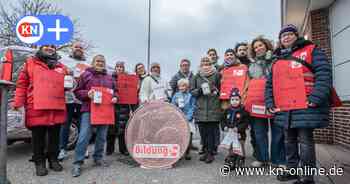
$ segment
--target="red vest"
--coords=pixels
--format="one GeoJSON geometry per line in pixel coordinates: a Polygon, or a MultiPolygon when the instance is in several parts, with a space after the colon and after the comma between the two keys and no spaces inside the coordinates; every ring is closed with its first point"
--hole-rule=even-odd
{"type": "Polygon", "coordinates": [[[245,82],[247,81],[248,75],[247,77],[248,67],[245,65],[242,64],[238,66],[233,66],[226,68],[225,67],[222,71],[222,77],[220,93],[220,98],[221,100],[225,100],[229,99],[232,88],[238,88],[241,96],[242,96],[243,90],[244,90],[245,82]]]}
{"type": "Polygon", "coordinates": [[[254,117],[266,118],[270,118],[274,117],[270,114],[269,114],[265,106],[265,94],[264,96],[265,91],[265,87],[266,79],[264,78],[261,78],[257,79],[251,79],[248,86],[247,97],[244,103],[245,105],[245,110],[250,113],[250,115],[254,117]]]}
{"type": "MultiPolygon", "coordinates": [[[[272,68],[273,74],[273,91],[275,104],[277,108],[281,108],[281,110],[286,110],[303,109],[307,108],[307,97],[312,91],[315,82],[314,75],[307,67],[297,62],[292,60],[288,60],[280,59],[274,64],[272,68]]],[[[312,54],[314,47],[316,46],[312,44],[300,49],[296,51],[292,54],[293,56],[304,60],[311,65],[312,61],[312,54]]]]}

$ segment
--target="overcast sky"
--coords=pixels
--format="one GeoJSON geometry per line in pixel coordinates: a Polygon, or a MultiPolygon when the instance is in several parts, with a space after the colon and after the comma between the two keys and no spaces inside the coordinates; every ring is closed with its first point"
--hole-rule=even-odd
{"type": "MultiPolygon", "coordinates": [[[[223,59],[223,52],[228,48],[233,48],[236,42],[245,41],[251,41],[254,37],[262,34],[271,39],[276,39],[280,26],[280,0],[163,0],[152,0],[151,53],[151,62],[157,62],[161,63],[163,77],[169,78],[178,70],[179,60],[186,57],[192,61],[192,69],[197,70],[200,58],[205,55],[208,48],[216,48],[223,59]]],[[[107,57],[107,61],[111,64],[118,60],[123,60],[127,62],[127,70],[132,71],[135,63],[143,61],[146,65],[147,51],[147,36],[148,4],[147,0],[74,0],[56,0],[57,4],[63,9],[64,13],[78,19],[85,38],[91,41],[97,47],[93,52],[103,54],[107,57]]]]}

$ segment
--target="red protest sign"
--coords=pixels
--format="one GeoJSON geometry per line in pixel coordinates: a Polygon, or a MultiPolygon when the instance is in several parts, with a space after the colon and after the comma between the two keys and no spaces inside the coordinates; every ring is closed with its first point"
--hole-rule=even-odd
{"type": "Polygon", "coordinates": [[[283,111],[293,110],[300,109],[307,109],[307,100],[302,65],[294,61],[280,60],[273,65],[273,90],[275,106],[283,111]]]}
{"type": "Polygon", "coordinates": [[[266,118],[270,118],[273,116],[272,115],[267,113],[267,110],[265,106],[265,95],[264,97],[266,79],[262,78],[260,79],[254,79],[250,80],[248,87],[247,96],[245,103],[245,109],[249,112],[251,116],[256,117],[266,118]]]}
{"type": "Polygon", "coordinates": [[[39,67],[35,67],[33,73],[33,97],[34,109],[39,110],[65,110],[65,103],[64,82],[64,74],[58,72],[54,70],[48,70],[39,67]]]}
{"type": "Polygon", "coordinates": [[[118,99],[118,104],[137,104],[138,102],[138,89],[139,79],[137,75],[122,74],[118,74],[117,79],[118,99]]]}
{"type": "Polygon", "coordinates": [[[102,102],[98,104],[93,102],[93,100],[91,100],[91,124],[94,125],[113,125],[115,121],[114,110],[114,105],[112,102],[113,94],[113,90],[103,87],[92,87],[91,89],[101,93],[102,95],[102,102]]]}
{"type": "Polygon", "coordinates": [[[240,95],[242,95],[246,80],[247,80],[247,68],[245,65],[242,65],[238,66],[234,66],[223,70],[222,73],[222,77],[220,93],[220,98],[221,100],[225,100],[229,99],[230,94],[233,88],[238,88],[240,92],[240,95]]]}

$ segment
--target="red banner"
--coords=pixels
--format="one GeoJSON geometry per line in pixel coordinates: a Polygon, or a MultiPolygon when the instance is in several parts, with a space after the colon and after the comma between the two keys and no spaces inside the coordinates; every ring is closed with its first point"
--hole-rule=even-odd
{"type": "Polygon", "coordinates": [[[271,118],[272,116],[271,114],[267,113],[267,110],[265,106],[265,95],[264,97],[266,79],[262,78],[263,79],[254,79],[250,80],[247,93],[247,97],[245,103],[245,109],[249,112],[251,116],[256,117],[267,118],[271,118]]]}
{"type": "Polygon", "coordinates": [[[225,100],[229,99],[230,94],[233,88],[238,88],[240,92],[240,95],[242,95],[246,80],[247,80],[247,67],[244,65],[239,65],[241,66],[232,67],[223,70],[222,75],[221,87],[220,92],[220,98],[221,100],[225,100]]]}
{"type": "Polygon", "coordinates": [[[138,102],[138,88],[139,80],[138,76],[133,74],[134,75],[122,74],[118,74],[117,79],[118,99],[118,104],[137,104],[138,102]]]}
{"type": "Polygon", "coordinates": [[[115,118],[114,105],[112,102],[113,94],[113,90],[103,87],[92,87],[91,89],[95,90],[96,91],[101,92],[102,96],[102,103],[98,104],[93,102],[93,100],[91,100],[91,124],[94,125],[113,125],[115,121],[115,118]]]}
{"type": "Polygon", "coordinates": [[[300,109],[307,109],[307,100],[302,65],[294,61],[281,60],[273,65],[273,90],[275,106],[283,111],[293,110],[300,109]]]}
{"type": "Polygon", "coordinates": [[[65,103],[64,82],[64,74],[58,72],[54,70],[47,70],[39,67],[35,67],[33,73],[33,95],[34,109],[39,110],[65,110],[65,103]]]}

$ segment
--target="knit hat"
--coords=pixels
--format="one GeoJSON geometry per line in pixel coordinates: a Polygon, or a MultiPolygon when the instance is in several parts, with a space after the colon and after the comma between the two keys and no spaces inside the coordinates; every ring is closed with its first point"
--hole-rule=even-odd
{"type": "Polygon", "coordinates": [[[297,37],[298,35],[298,29],[295,25],[291,24],[290,24],[283,26],[279,33],[279,39],[280,39],[282,34],[286,32],[292,32],[296,34],[297,37]]]}
{"type": "Polygon", "coordinates": [[[234,97],[238,97],[241,98],[240,93],[238,88],[233,88],[231,91],[230,98],[234,97]]]}

